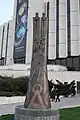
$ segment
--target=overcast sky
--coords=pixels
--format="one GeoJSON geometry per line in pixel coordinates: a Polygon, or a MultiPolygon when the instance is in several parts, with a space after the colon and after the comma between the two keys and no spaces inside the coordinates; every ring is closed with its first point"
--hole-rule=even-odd
{"type": "Polygon", "coordinates": [[[13,13],[14,4],[14,0],[0,0],[0,25],[3,24],[3,23],[8,21],[12,19],[13,13]]]}

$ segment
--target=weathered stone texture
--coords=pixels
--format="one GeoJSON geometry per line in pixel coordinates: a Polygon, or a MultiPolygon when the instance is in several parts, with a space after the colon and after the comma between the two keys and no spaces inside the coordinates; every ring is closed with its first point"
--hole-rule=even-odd
{"type": "Polygon", "coordinates": [[[47,74],[47,66],[46,59],[47,61],[46,55],[47,39],[46,40],[47,34],[47,16],[46,18],[45,13],[42,14],[44,15],[40,18],[37,12],[36,15],[33,19],[33,45],[32,58],[31,65],[30,78],[29,82],[28,89],[25,102],[24,107],[27,108],[41,109],[41,108],[45,109],[43,108],[49,108],[51,107],[49,95],[48,77],[47,74]]]}

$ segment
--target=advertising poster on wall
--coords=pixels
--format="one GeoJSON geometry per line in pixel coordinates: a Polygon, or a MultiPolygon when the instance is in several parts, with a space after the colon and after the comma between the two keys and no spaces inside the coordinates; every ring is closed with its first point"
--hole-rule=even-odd
{"type": "Polygon", "coordinates": [[[15,40],[14,45],[14,59],[25,58],[26,48],[27,33],[27,27],[28,13],[28,0],[17,0],[17,8],[16,15],[15,30],[15,38],[14,42],[15,40]]]}

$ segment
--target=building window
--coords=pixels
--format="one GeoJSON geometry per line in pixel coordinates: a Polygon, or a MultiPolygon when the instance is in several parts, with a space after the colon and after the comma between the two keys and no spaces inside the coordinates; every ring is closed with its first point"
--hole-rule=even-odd
{"type": "Polygon", "coordinates": [[[68,50],[68,56],[71,56],[71,33],[70,20],[70,0],[67,0],[67,42],[68,46],[67,44],[68,48],[67,47],[68,50]]]}
{"type": "Polygon", "coordinates": [[[60,57],[59,56],[59,0],[56,0],[56,58],[60,57]]]}
{"type": "Polygon", "coordinates": [[[14,61],[15,64],[25,64],[25,57],[20,57],[22,58],[15,58],[14,61]]]}
{"type": "Polygon", "coordinates": [[[3,65],[5,65],[5,58],[3,56],[0,60],[0,66],[3,65]]]}
{"type": "Polygon", "coordinates": [[[7,35],[6,46],[5,58],[5,65],[6,63],[7,57],[7,53],[8,45],[8,41],[9,29],[9,24],[8,22],[7,31],[7,35]]]}
{"type": "Polygon", "coordinates": [[[2,57],[3,45],[4,33],[5,26],[3,26],[2,38],[1,49],[1,59],[2,57]]]}
{"type": "Polygon", "coordinates": [[[47,54],[47,62],[48,60],[48,46],[49,34],[49,1],[47,4],[47,14],[48,22],[47,35],[47,52],[46,50],[47,54]]]}

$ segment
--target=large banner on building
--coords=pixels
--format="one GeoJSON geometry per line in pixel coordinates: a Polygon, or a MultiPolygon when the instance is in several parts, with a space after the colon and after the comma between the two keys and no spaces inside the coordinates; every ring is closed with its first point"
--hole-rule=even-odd
{"type": "Polygon", "coordinates": [[[26,50],[26,46],[27,32],[27,27],[28,13],[28,0],[17,0],[17,7],[16,16],[15,31],[15,36],[14,51],[14,59],[17,58],[15,59],[19,58],[17,59],[25,57],[26,50]]]}

